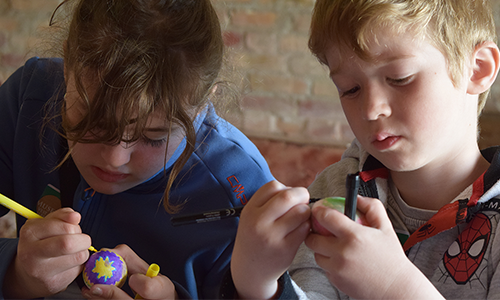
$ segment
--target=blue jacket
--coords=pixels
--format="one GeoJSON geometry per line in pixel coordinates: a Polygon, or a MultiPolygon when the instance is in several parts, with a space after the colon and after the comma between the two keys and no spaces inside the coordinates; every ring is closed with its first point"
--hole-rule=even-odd
{"type": "MultiPolygon", "coordinates": [[[[162,273],[176,283],[179,294],[187,296],[186,291],[194,298],[217,298],[219,286],[229,264],[239,218],[232,218],[206,223],[172,227],[170,220],[172,216],[164,211],[161,201],[167,179],[162,171],[146,182],[122,193],[111,195],[84,192],[89,185],[81,178],[73,198],[73,208],[82,214],[81,224],[82,232],[90,234],[94,248],[112,248],[119,244],[127,244],[146,262],[159,264],[162,273]]],[[[0,192],[32,210],[37,211],[37,203],[49,185],[55,190],[61,189],[59,170],[52,170],[64,153],[65,140],[51,130],[40,130],[48,98],[57,97],[61,102],[64,91],[63,65],[61,59],[46,59],[32,58],[9,78],[0,88],[0,192]]],[[[197,142],[196,149],[174,183],[170,196],[173,203],[185,203],[180,214],[189,214],[244,205],[259,187],[274,179],[264,159],[256,148],[240,131],[218,116],[210,108],[198,117],[195,124],[197,131],[197,142]]],[[[0,292],[7,267],[16,253],[18,239],[0,239],[0,292]]],[[[182,149],[182,144],[166,165],[167,173],[182,149]]],[[[18,229],[24,224],[25,218],[17,216],[18,229]]],[[[0,216],[8,211],[0,206],[0,216]]],[[[39,206],[38,211],[44,208],[39,206]]]]}

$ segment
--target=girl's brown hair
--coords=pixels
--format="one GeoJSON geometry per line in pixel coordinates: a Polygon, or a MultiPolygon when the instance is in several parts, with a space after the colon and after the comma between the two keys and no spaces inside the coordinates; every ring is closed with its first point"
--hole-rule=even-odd
{"type": "MultiPolygon", "coordinates": [[[[193,121],[196,116],[207,104],[223,62],[223,43],[219,20],[210,0],[66,0],[61,4],[73,7],[65,42],[64,56],[65,70],[74,76],[76,88],[86,107],[84,117],[76,124],[70,124],[65,117],[64,104],[62,111],[63,136],[72,142],[118,144],[122,142],[132,143],[142,138],[150,113],[161,112],[168,124],[180,126],[186,134],[186,147],[172,168],[164,195],[164,207],[169,212],[175,212],[178,206],[169,203],[169,192],[176,178],[194,150],[196,137],[193,121]],[[81,79],[90,77],[98,84],[91,100],[81,79]],[[131,119],[134,126],[130,129],[131,119]]],[[[66,159],[72,153],[70,147],[66,159]]]]}

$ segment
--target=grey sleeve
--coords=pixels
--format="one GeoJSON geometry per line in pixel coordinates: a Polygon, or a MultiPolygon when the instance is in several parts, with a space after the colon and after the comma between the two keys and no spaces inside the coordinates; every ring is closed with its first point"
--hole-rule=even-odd
{"type": "Polygon", "coordinates": [[[346,295],[338,291],[329,281],[325,273],[316,263],[314,257],[314,253],[303,244],[299,248],[299,249],[289,270],[289,273],[292,279],[292,283],[299,298],[300,299],[312,299],[316,300],[339,299],[349,299],[346,295]]]}

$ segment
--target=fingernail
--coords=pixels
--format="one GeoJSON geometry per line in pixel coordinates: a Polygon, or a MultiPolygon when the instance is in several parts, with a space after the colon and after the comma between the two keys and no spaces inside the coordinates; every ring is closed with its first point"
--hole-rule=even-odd
{"type": "Polygon", "coordinates": [[[91,291],[92,295],[97,296],[101,296],[103,293],[102,289],[99,288],[99,287],[95,287],[91,289],[91,291]]]}
{"type": "Polygon", "coordinates": [[[323,220],[325,219],[329,212],[329,209],[323,206],[318,206],[318,208],[316,210],[316,218],[323,220]]]}
{"type": "Polygon", "coordinates": [[[299,207],[300,211],[300,213],[305,213],[312,210],[310,209],[309,205],[305,204],[304,205],[300,205],[299,207]]]}

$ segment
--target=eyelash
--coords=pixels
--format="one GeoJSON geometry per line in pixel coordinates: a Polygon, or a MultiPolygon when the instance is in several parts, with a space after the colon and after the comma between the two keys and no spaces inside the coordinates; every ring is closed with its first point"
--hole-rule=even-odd
{"type": "Polygon", "coordinates": [[[353,94],[357,92],[359,89],[359,87],[357,86],[347,91],[342,93],[341,96],[342,97],[348,96],[353,94]]]}
{"type": "MultiPolygon", "coordinates": [[[[387,78],[387,82],[388,81],[395,85],[399,86],[403,86],[409,84],[415,78],[413,77],[415,76],[411,75],[403,78],[391,79],[393,78],[387,78]]],[[[357,86],[341,94],[341,97],[349,96],[354,94],[360,89],[359,86],[357,86]]]]}
{"type": "Polygon", "coordinates": [[[154,147],[160,147],[164,145],[167,141],[167,138],[159,139],[161,140],[156,140],[150,139],[146,137],[143,137],[144,142],[149,146],[154,147]]]}
{"type": "Polygon", "coordinates": [[[414,76],[412,75],[402,78],[398,78],[396,79],[388,78],[387,80],[397,85],[405,85],[409,83],[413,80],[414,76]]]}

